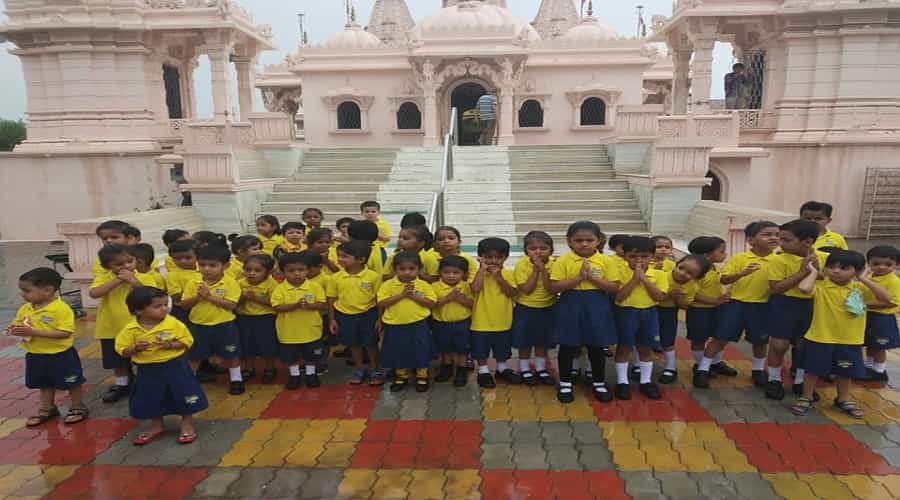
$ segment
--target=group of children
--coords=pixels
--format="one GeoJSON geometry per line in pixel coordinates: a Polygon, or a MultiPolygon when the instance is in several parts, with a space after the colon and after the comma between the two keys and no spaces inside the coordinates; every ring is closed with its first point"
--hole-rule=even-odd
{"type": "MultiPolygon", "coordinates": [[[[511,384],[556,386],[559,402],[573,402],[578,360],[585,351],[589,362],[583,375],[597,400],[630,399],[632,377],[645,397],[657,399],[663,395],[653,379],[654,356],[661,352],[665,363],[657,382],[670,385],[678,379],[675,350],[679,310],[686,310],[687,335],[695,361],[692,385],[707,389],[710,377],[739,374],[721,359],[726,346],[744,336],[753,347],[752,380],[772,399],[783,399],[782,367],[787,350],[792,348],[797,414],[805,414],[816,399],[815,384],[822,377],[837,376],[838,396],[834,404],[854,417],[862,414],[849,397],[850,378],[885,380],[885,352],[900,345],[896,320],[900,281],[895,272],[900,254],[894,247],[874,247],[866,257],[847,250],[843,238],[828,229],[832,207],[815,201],[803,205],[799,219],[781,225],[761,220],[745,228],[750,250],[727,257],[723,239],[699,237],[689,243],[689,254],[674,262],[671,238],[615,235],[608,242],[614,254],[605,256],[606,237],[592,221],[575,222],[566,231],[567,252],[556,258],[553,238],[543,231],[530,231],[524,238],[524,256],[509,270],[510,243],[500,238],[485,238],[477,243],[477,260],[461,251],[460,231],[448,226],[429,231],[421,214],[406,214],[393,253],[384,251],[392,236],[376,202],[364,202],[360,220],[338,219],[336,232],[322,227],[323,213],[313,207],[303,212],[303,222],[280,223],[273,215],[257,218],[257,234],[243,236],[170,230],[162,237],[169,251],[163,267],[157,264],[151,245],[141,243],[139,230],[122,221],[107,221],[96,228],[104,246],[99,251],[89,295],[100,300],[96,324],[105,369],[114,370],[115,383],[102,399],[111,404],[129,395],[131,416],[153,421],[133,442],[144,445],[161,434],[164,414],[182,415],[179,444],[197,439],[191,416],[209,405],[199,382],[213,380],[217,372],[229,374],[229,393],[239,395],[261,359],[263,384],[276,378],[276,359],[288,367],[287,389],[316,388],[332,343],[347,346],[354,365],[349,384],[381,385],[391,378],[390,391],[429,390],[433,360],[440,359],[434,381],[466,386],[471,360],[477,364],[477,384],[488,389],[496,385],[487,361],[495,360],[495,376],[511,384]],[[605,362],[615,345],[616,384],[612,391],[605,381],[605,362]],[[551,373],[547,353],[557,347],[558,381],[551,373]],[[518,367],[509,364],[514,347],[518,354],[518,367]]],[[[52,269],[37,268],[19,278],[24,304],[6,333],[21,337],[26,351],[26,386],[41,390],[41,407],[27,425],[39,425],[59,415],[54,403],[54,390],[69,390],[73,402],[64,422],[77,423],[89,415],[80,394],[84,378],[73,342],[74,316],[57,294],[62,278],[52,269]]]]}

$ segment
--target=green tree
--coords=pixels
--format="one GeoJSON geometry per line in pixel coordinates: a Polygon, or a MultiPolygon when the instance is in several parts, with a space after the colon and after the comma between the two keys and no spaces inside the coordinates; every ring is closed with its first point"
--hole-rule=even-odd
{"type": "Polygon", "coordinates": [[[23,121],[19,120],[17,121],[0,119],[0,151],[12,151],[14,147],[26,139],[26,127],[23,121]]]}

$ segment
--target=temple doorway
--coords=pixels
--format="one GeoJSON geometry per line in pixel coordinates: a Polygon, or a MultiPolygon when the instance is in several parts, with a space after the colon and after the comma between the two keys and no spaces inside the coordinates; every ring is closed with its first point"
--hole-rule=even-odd
{"type": "Polygon", "coordinates": [[[487,92],[484,86],[478,83],[470,82],[459,84],[451,93],[450,106],[458,110],[458,126],[457,130],[458,138],[458,144],[462,146],[478,145],[481,131],[481,127],[477,119],[476,106],[479,98],[487,92]]]}
{"type": "Polygon", "coordinates": [[[710,185],[703,186],[701,196],[701,200],[722,201],[722,184],[719,177],[710,170],[705,177],[711,179],[710,185]]]}
{"type": "Polygon", "coordinates": [[[168,119],[180,119],[184,118],[184,111],[182,105],[181,88],[181,84],[179,71],[176,67],[164,64],[162,68],[163,70],[163,77],[166,96],[166,103],[168,111],[168,119]]]}

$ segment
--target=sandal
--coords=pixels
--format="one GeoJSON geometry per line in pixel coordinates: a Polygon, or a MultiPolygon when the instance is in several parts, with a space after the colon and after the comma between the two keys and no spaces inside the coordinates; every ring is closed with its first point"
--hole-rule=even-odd
{"type": "Polygon", "coordinates": [[[69,425],[79,423],[85,420],[89,415],[89,409],[85,406],[78,407],[72,407],[68,410],[66,415],[64,419],[64,423],[69,425]]]}
{"type": "Polygon", "coordinates": [[[38,414],[34,416],[28,418],[26,422],[26,427],[34,427],[45,423],[56,417],[60,416],[59,409],[55,406],[48,409],[39,409],[38,414]]]}
{"type": "Polygon", "coordinates": [[[196,431],[191,433],[181,433],[176,442],[183,445],[192,443],[196,440],[197,436],[196,431]]]}
{"type": "Polygon", "coordinates": [[[140,433],[132,442],[135,446],[143,446],[153,441],[159,437],[163,432],[159,431],[154,433],[144,432],[140,433]]]}
{"type": "Polygon", "coordinates": [[[808,414],[812,408],[813,402],[810,398],[801,397],[796,400],[795,404],[791,406],[791,410],[794,415],[800,416],[804,416],[808,414]]]}
{"type": "Polygon", "coordinates": [[[380,386],[384,385],[385,381],[385,375],[383,371],[379,370],[372,371],[369,382],[369,386],[380,386]]]}
{"type": "Polygon", "coordinates": [[[836,398],[833,403],[835,407],[839,409],[849,416],[856,419],[862,419],[865,413],[858,407],[857,403],[851,400],[839,401],[836,398]]]}
{"type": "Polygon", "coordinates": [[[365,377],[365,370],[360,369],[356,369],[352,371],[351,377],[349,383],[352,385],[361,385],[365,377]]]}

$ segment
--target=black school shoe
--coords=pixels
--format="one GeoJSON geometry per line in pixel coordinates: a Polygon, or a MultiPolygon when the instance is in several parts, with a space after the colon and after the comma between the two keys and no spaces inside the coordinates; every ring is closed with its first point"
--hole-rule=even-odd
{"type": "Polygon", "coordinates": [[[252,369],[243,370],[241,371],[242,377],[243,380],[247,380],[256,376],[256,372],[255,368],[250,368],[252,369]]]}
{"type": "Polygon", "coordinates": [[[109,404],[117,402],[123,399],[128,397],[130,393],[130,386],[123,386],[115,385],[110,388],[108,392],[102,396],[102,401],[109,404]]]}
{"type": "Polygon", "coordinates": [[[428,378],[416,378],[415,388],[416,392],[424,393],[428,391],[430,386],[428,378]]]}
{"type": "Polygon", "coordinates": [[[738,371],[728,365],[723,361],[718,363],[712,364],[710,368],[710,372],[714,372],[718,375],[729,377],[734,377],[738,375],[738,371]]]}
{"type": "Polygon", "coordinates": [[[754,386],[759,387],[765,387],[768,381],[767,373],[763,370],[753,370],[751,374],[751,379],[754,386]]]}
{"type": "Polygon", "coordinates": [[[522,380],[521,376],[511,369],[507,368],[497,375],[497,377],[506,382],[514,385],[521,384],[522,380]]]}
{"type": "Polygon", "coordinates": [[[889,377],[887,371],[882,372],[878,372],[871,368],[866,368],[866,376],[863,380],[885,383],[885,384],[889,382],[889,377]]]}
{"type": "Polygon", "coordinates": [[[615,398],[622,400],[631,400],[631,395],[630,384],[617,384],[615,388],[615,398]]]}
{"type": "Polygon", "coordinates": [[[707,371],[696,370],[694,373],[692,383],[693,387],[703,389],[707,389],[710,387],[709,380],[709,372],[707,371]]]}
{"type": "Polygon", "coordinates": [[[245,385],[243,381],[233,381],[230,383],[229,394],[232,395],[242,395],[245,391],[245,385]]]}
{"type": "Polygon", "coordinates": [[[468,371],[466,367],[462,366],[457,366],[455,374],[453,379],[453,383],[454,387],[464,387],[467,385],[468,371]]]}
{"type": "Polygon", "coordinates": [[[390,392],[399,392],[405,390],[408,384],[408,379],[396,379],[390,384],[389,388],[390,392]]]}
{"type": "Polygon", "coordinates": [[[545,385],[552,386],[556,385],[556,379],[546,370],[542,370],[537,372],[537,379],[545,385]]]}
{"type": "Polygon", "coordinates": [[[288,381],[285,386],[285,389],[290,390],[294,390],[298,389],[301,385],[301,376],[296,376],[290,375],[288,381]]]}
{"type": "Polygon", "coordinates": [[[605,382],[599,381],[592,383],[592,392],[595,397],[599,402],[606,403],[613,401],[614,398],[612,393],[609,390],[605,382]]]}
{"type": "Polygon", "coordinates": [[[657,384],[650,382],[650,383],[639,384],[639,392],[649,399],[656,400],[661,399],[662,395],[660,390],[657,384]]]}
{"type": "Polygon", "coordinates": [[[311,388],[315,388],[320,386],[321,384],[320,380],[317,374],[310,375],[305,375],[305,383],[307,387],[311,388]]]}
{"type": "Polygon", "coordinates": [[[638,366],[633,366],[630,370],[630,379],[633,381],[639,381],[640,379],[640,367],[638,366]]]}
{"type": "Polygon", "coordinates": [[[496,387],[496,383],[493,377],[490,373],[479,373],[477,376],[477,382],[480,387],[485,388],[492,389],[496,387]]]}
{"type": "Polygon", "coordinates": [[[573,386],[572,382],[560,382],[557,393],[557,398],[559,402],[565,404],[570,403],[574,401],[574,397],[573,386]]]}
{"type": "Polygon", "coordinates": [[[785,390],[783,385],[781,381],[777,380],[769,380],[765,388],[765,394],[766,398],[774,400],[783,400],[785,396],[785,390]]]}
{"type": "Polygon", "coordinates": [[[439,370],[435,377],[435,382],[445,382],[449,381],[452,375],[453,371],[453,364],[445,364],[440,366],[439,370]]]}
{"type": "Polygon", "coordinates": [[[658,382],[661,384],[666,384],[666,385],[675,383],[678,379],[678,374],[677,370],[672,370],[664,369],[658,378],[658,382]]]}
{"type": "Polygon", "coordinates": [[[520,373],[521,381],[527,386],[532,386],[530,387],[537,386],[538,382],[537,378],[532,371],[523,371],[520,373]]]}

